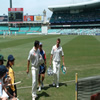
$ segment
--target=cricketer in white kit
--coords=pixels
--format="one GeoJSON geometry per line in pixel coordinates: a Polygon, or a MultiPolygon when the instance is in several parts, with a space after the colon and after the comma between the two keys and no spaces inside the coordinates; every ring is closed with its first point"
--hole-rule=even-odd
{"type": "Polygon", "coordinates": [[[60,45],[60,40],[58,37],[56,45],[53,46],[51,51],[50,64],[51,66],[51,61],[53,57],[53,63],[52,61],[53,65],[53,73],[54,77],[53,86],[57,85],[56,86],[58,89],[59,85],[59,75],[60,69],[61,55],[62,57],[63,64],[65,67],[64,59],[64,55],[62,47],[60,45]]]}
{"type": "Polygon", "coordinates": [[[31,60],[31,64],[32,68],[31,66],[32,76],[32,98],[36,98],[37,96],[36,91],[37,93],[38,76],[39,72],[39,65],[43,63],[44,63],[44,59],[43,61],[41,54],[40,56],[40,52],[38,48],[39,48],[39,41],[35,41],[34,46],[30,51],[29,54],[28,58],[27,71],[25,72],[29,73],[29,68],[30,62],[31,60]]]}

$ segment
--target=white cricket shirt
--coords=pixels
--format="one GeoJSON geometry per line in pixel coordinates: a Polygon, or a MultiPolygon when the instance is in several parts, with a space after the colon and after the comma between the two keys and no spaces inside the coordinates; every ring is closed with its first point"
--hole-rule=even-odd
{"type": "Polygon", "coordinates": [[[35,67],[39,67],[39,61],[40,53],[39,49],[36,50],[34,46],[30,51],[29,53],[28,60],[32,61],[31,62],[31,65],[35,67]]]}
{"type": "Polygon", "coordinates": [[[60,45],[57,49],[57,46],[55,44],[52,48],[51,53],[53,56],[53,61],[57,61],[57,62],[61,61],[61,56],[63,56],[64,55],[62,47],[60,45]]]}

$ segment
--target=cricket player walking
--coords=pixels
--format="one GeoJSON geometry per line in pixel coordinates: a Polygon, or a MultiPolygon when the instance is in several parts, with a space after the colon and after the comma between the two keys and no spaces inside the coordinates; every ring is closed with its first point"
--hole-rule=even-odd
{"type": "Polygon", "coordinates": [[[39,66],[40,67],[39,72],[38,83],[39,81],[39,87],[38,91],[41,91],[41,85],[43,89],[44,86],[43,83],[45,77],[46,67],[46,54],[42,47],[43,46],[41,42],[40,41],[39,47],[40,53],[43,59],[44,59],[44,63],[39,66]]]}
{"type": "Polygon", "coordinates": [[[37,95],[36,93],[37,91],[38,77],[39,69],[39,65],[43,63],[44,63],[44,62],[41,55],[40,56],[40,52],[38,48],[39,48],[39,41],[35,41],[34,43],[34,47],[30,50],[28,58],[27,69],[27,71],[25,72],[29,73],[29,68],[30,62],[31,60],[31,65],[32,65],[31,69],[32,73],[32,100],[34,100],[35,97],[36,99],[37,95]]]}
{"type": "Polygon", "coordinates": [[[53,65],[53,73],[54,77],[53,86],[55,86],[55,84],[58,89],[59,85],[59,77],[60,67],[61,55],[62,57],[63,64],[65,67],[64,59],[64,55],[62,47],[60,46],[60,42],[61,42],[60,38],[58,38],[56,43],[57,44],[53,46],[51,52],[50,63],[50,67],[51,65],[52,57],[53,59],[53,63],[52,61],[53,65]]]}

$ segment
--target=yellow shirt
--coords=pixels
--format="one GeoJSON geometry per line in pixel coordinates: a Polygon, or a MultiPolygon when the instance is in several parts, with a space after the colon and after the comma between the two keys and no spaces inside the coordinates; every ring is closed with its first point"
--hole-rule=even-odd
{"type": "MultiPolygon", "coordinates": [[[[11,79],[10,84],[13,84],[15,80],[14,72],[12,68],[10,66],[8,69],[9,71],[9,75],[11,79]]],[[[13,90],[11,91],[15,91],[15,89],[14,85],[12,85],[9,87],[13,90]]]]}

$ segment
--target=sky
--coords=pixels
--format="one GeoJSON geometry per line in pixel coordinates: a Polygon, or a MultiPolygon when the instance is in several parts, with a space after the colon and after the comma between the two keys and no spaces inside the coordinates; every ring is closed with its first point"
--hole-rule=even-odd
{"type": "MultiPolygon", "coordinates": [[[[43,11],[45,8],[47,16],[48,17],[49,17],[53,14],[52,13],[48,8],[48,6],[61,5],[73,4],[74,2],[74,4],[77,3],[85,2],[90,1],[94,1],[92,0],[12,0],[12,7],[15,8],[24,8],[24,14],[25,16],[27,12],[29,16],[30,15],[39,15],[37,14],[43,15],[43,11]]],[[[0,15],[6,14],[7,16],[8,14],[8,9],[10,6],[10,0],[0,0],[0,15]]]]}

